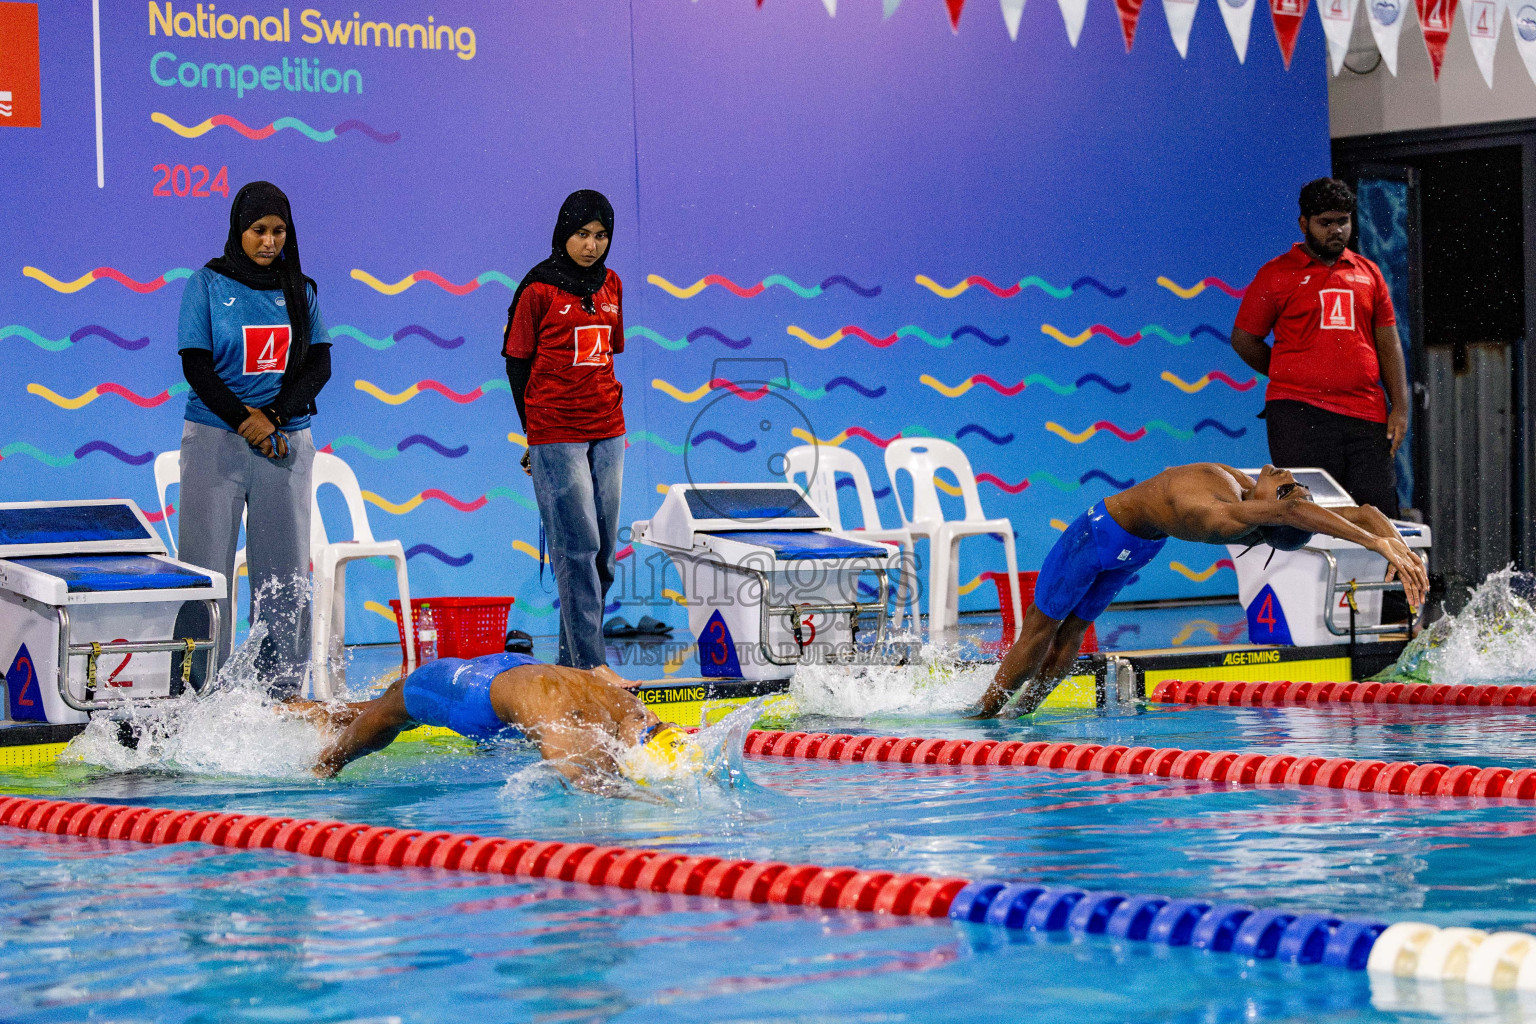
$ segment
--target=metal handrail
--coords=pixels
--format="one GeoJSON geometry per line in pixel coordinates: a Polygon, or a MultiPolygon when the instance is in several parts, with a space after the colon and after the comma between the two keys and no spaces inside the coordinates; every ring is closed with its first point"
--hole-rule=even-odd
{"type": "MultiPolygon", "coordinates": [[[[781,605],[771,604],[772,587],[765,570],[730,563],[716,556],[710,562],[725,571],[755,578],[763,589],[763,599],[759,602],[760,620],[758,646],[763,657],[771,664],[783,667],[799,665],[801,650],[786,658],[781,658],[772,650],[768,642],[771,614],[785,615],[795,622],[802,610],[811,609],[811,613],[849,612],[856,620],[851,634],[857,634],[856,619],[870,613],[877,614],[876,646],[884,643],[888,626],[889,614],[886,606],[889,599],[888,568],[878,564],[858,569],[859,574],[870,572],[877,575],[879,582],[878,602],[799,602],[781,605]]],[[[693,554],[692,550],[684,551],[648,538],[644,542],[664,551],[680,551],[686,554],[693,554]]]]}
{"type": "MultiPolygon", "coordinates": [[[[1333,616],[1340,587],[1338,579],[1338,562],[1333,553],[1325,549],[1308,546],[1301,549],[1321,556],[1326,560],[1328,567],[1327,595],[1325,602],[1324,625],[1332,635],[1343,637],[1353,637],[1361,635],[1380,635],[1403,632],[1401,624],[1380,624],[1376,626],[1342,628],[1335,625],[1333,616]]],[[[1348,585],[1350,592],[1363,591],[1405,591],[1401,581],[1361,583],[1351,579],[1348,585]]],[[[1426,609],[1421,607],[1409,624],[1410,632],[1420,624],[1426,609]]]]}
{"type": "Polygon", "coordinates": [[[157,699],[125,695],[115,699],[97,699],[89,695],[84,699],[76,697],[69,686],[69,658],[76,657],[95,659],[107,654],[183,652],[189,660],[195,651],[208,651],[208,678],[215,676],[219,666],[218,639],[220,635],[221,616],[217,600],[208,599],[203,602],[209,609],[210,638],[206,640],[187,639],[175,640],[123,641],[76,644],[70,642],[70,618],[66,606],[55,606],[59,624],[57,662],[57,684],[61,698],[67,706],[77,711],[88,712],[112,709],[134,700],[157,699]]]}

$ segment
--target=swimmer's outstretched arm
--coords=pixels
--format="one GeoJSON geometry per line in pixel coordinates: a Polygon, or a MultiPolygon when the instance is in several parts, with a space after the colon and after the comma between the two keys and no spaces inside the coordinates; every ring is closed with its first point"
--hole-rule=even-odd
{"type": "Polygon", "coordinates": [[[620,766],[615,753],[617,741],[600,728],[588,725],[549,724],[538,730],[537,740],[543,758],[575,787],[589,793],[607,797],[642,798],[641,794],[622,780],[620,766]]]}
{"type": "Polygon", "coordinates": [[[1408,549],[1388,520],[1371,506],[1333,510],[1307,501],[1284,500],[1262,501],[1249,500],[1240,502],[1213,502],[1204,510],[1207,529],[1216,536],[1238,537],[1244,529],[1266,526],[1292,526],[1311,533],[1320,533],[1355,543],[1384,557],[1389,564],[1387,579],[1401,578],[1409,605],[1415,608],[1422,606],[1428,591],[1428,577],[1422,561],[1408,549]]]}
{"type": "Polygon", "coordinates": [[[414,724],[406,708],[403,696],[403,680],[398,680],[378,699],[361,703],[360,710],[331,745],[319,756],[314,773],[323,778],[333,777],[347,764],[356,759],[387,747],[406,728],[414,724]]]}

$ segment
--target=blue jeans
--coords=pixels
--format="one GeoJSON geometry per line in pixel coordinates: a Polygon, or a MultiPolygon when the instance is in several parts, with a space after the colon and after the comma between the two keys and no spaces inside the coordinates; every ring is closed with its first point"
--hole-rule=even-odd
{"type": "Polygon", "coordinates": [[[559,664],[584,670],[607,664],[602,628],[605,598],[614,578],[625,441],[624,436],[593,442],[539,444],[530,447],[534,489],[548,543],[548,551],[560,598],[559,664]]]}

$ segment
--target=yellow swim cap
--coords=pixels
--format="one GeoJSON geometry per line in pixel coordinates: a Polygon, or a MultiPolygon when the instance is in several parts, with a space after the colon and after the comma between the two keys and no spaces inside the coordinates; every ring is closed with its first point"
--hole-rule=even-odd
{"type": "Polygon", "coordinates": [[[642,733],[642,742],[626,751],[621,767],[624,775],[633,781],[643,785],[665,780],[689,777],[701,772],[704,766],[703,749],[679,728],[660,722],[642,733]]]}

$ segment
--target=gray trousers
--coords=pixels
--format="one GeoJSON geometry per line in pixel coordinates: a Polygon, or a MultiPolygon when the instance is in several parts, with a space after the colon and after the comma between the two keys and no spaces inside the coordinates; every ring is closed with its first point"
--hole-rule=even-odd
{"type": "MultiPolygon", "coordinates": [[[[246,554],[253,605],[252,623],[263,621],[269,630],[255,661],[258,674],[274,696],[298,695],[303,687],[310,655],[310,568],[311,484],[314,449],[310,429],[289,432],[289,456],[280,460],[266,459],[232,431],[186,421],[180,451],[180,492],[178,514],[178,557],[184,561],[225,574],[231,595],[236,594],[235,561],[243,514],[246,518],[246,554]]],[[[207,635],[206,612],[202,604],[187,604],[178,616],[177,637],[207,635]]],[[[228,657],[233,629],[233,602],[226,599],[220,610],[227,627],[221,642],[221,661],[228,657]]],[[[194,659],[194,685],[201,689],[203,658],[194,659]]]]}

